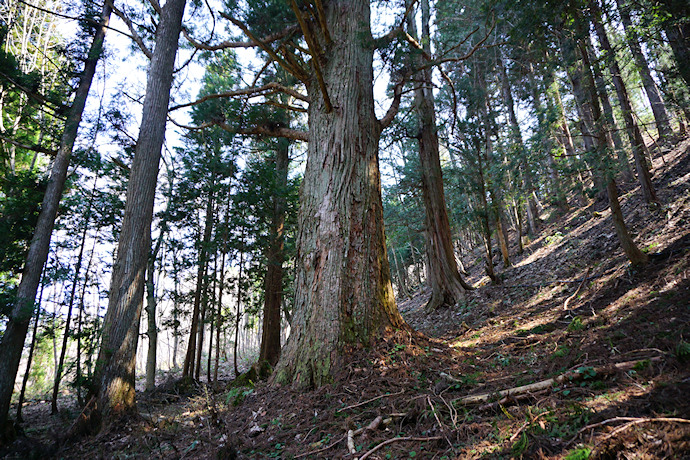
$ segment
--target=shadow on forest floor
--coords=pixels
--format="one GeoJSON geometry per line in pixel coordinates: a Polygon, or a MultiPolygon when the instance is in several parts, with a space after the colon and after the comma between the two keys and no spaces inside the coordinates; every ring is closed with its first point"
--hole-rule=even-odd
{"type": "MultiPolygon", "coordinates": [[[[371,350],[351,349],[352,360],[337,383],[304,393],[285,388],[278,390],[261,384],[239,388],[224,386],[214,391],[200,387],[186,395],[166,385],[138,399],[144,418],[97,437],[62,446],[57,456],[64,458],[362,458],[372,449],[367,458],[596,458],[685,458],[690,456],[690,318],[690,140],[686,140],[664,158],[655,160],[655,181],[663,206],[652,211],[643,204],[636,188],[622,191],[623,212],[639,246],[653,257],[643,269],[631,269],[619,248],[605,203],[596,202],[545,224],[539,234],[501,275],[504,284],[492,287],[477,269],[468,278],[478,289],[467,294],[465,303],[428,313],[424,308],[428,295],[422,292],[399,306],[408,323],[425,335],[397,333],[384,338],[371,350]],[[501,399],[496,392],[564,375],[557,383],[501,399]],[[565,300],[576,292],[585,272],[590,274],[580,293],[564,311],[565,300]],[[479,404],[470,404],[462,398],[478,394],[490,395],[479,404]],[[355,451],[348,453],[348,431],[355,451]]],[[[35,444],[11,454],[18,458],[38,452],[35,444]]],[[[49,430],[38,428],[32,433],[48,444],[49,430]]]]}

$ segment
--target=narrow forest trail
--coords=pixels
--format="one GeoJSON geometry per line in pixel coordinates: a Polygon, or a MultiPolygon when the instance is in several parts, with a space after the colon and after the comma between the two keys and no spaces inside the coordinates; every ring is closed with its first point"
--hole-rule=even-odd
{"type": "MultiPolygon", "coordinates": [[[[399,305],[406,320],[419,334],[400,332],[382,339],[373,350],[351,349],[352,361],[337,382],[307,393],[245,381],[244,386],[181,387],[171,380],[151,393],[137,395],[142,419],[132,420],[99,436],[65,444],[53,451],[49,429],[36,428],[29,436],[38,436],[45,447],[32,437],[15,458],[55,455],[60,458],[325,458],[362,459],[417,458],[433,459],[510,458],[688,458],[690,454],[690,245],[690,138],[655,160],[654,178],[663,206],[653,211],[644,206],[636,188],[621,191],[623,210],[637,242],[652,258],[644,269],[632,270],[616,242],[606,203],[598,202],[551,220],[546,214],[541,232],[507,270],[498,269],[504,284],[492,287],[480,271],[481,263],[465,263],[474,269],[468,280],[477,287],[462,304],[428,313],[424,307],[429,294],[421,293],[399,305]],[[500,398],[498,391],[538,383],[511,397],[500,398]],[[488,395],[479,402],[467,401],[471,395],[488,395]]],[[[41,415],[35,411],[35,426],[40,427],[41,415]]]]}

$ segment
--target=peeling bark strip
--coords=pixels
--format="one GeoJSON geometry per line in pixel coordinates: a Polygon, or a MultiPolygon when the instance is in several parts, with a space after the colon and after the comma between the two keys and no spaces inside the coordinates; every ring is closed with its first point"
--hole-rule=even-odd
{"type": "Polygon", "coordinates": [[[374,114],[373,93],[373,42],[370,29],[370,9],[368,0],[335,0],[324,4],[324,14],[333,42],[321,66],[333,110],[327,112],[318,81],[310,79],[309,135],[308,158],[301,194],[297,242],[298,247],[295,303],[291,334],[272,381],[279,383],[292,383],[298,387],[317,386],[330,382],[343,362],[348,345],[367,344],[384,328],[405,326],[395,304],[385,244],[378,158],[378,145],[381,127],[374,114]]]}

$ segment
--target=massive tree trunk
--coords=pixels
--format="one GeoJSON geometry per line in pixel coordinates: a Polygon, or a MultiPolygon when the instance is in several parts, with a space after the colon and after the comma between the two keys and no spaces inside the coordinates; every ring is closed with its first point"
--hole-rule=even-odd
{"type": "MultiPolygon", "coordinates": [[[[472,289],[463,280],[458,270],[454,253],[444,191],[434,104],[431,69],[425,69],[417,73],[414,103],[418,126],[418,143],[422,184],[422,194],[425,212],[425,234],[427,258],[427,281],[433,293],[426,307],[431,311],[442,306],[452,306],[462,300],[465,289],[472,289]]],[[[422,0],[422,42],[426,53],[430,55],[429,16],[429,7],[428,0],[422,0]]],[[[407,23],[410,34],[417,38],[414,14],[409,14],[407,23]]],[[[413,60],[415,67],[421,67],[423,63],[421,54],[415,52],[413,60]]]]}
{"type": "Polygon", "coordinates": [[[97,393],[97,408],[100,412],[103,423],[108,424],[112,419],[136,410],[135,401],[135,361],[144,291],[146,265],[150,249],[150,232],[161,150],[165,134],[166,120],[179,34],[186,0],[168,0],[163,7],[156,35],[156,43],[148,73],[146,95],[144,101],[141,125],[128,185],[125,212],[112,275],[108,309],[104,319],[103,336],[99,353],[95,382],[97,393]]]}
{"type": "Polygon", "coordinates": [[[271,366],[275,366],[280,357],[281,347],[281,308],[283,296],[284,229],[286,206],[284,192],[287,185],[289,156],[289,142],[285,139],[279,139],[275,154],[275,186],[276,192],[273,197],[273,209],[271,239],[267,254],[267,269],[264,281],[265,296],[259,361],[259,370],[267,363],[271,366]]]}
{"type": "Polygon", "coordinates": [[[406,326],[396,306],[392,288],[384,234],[378,152],[381,124],[375,117],[373,94],[373,48],[370,27],[370,8],[368,0],[334,0],[324,4],[326,22],[333,40],[327,57],[322,58],[322,75],[332,107],[330,111],[316,79],[312,79],[308,87],[310,97],[308,158],[301,193],[301,203],[298,221],[298,246],[295,302],[291,333],[274,375],[274,382],[290,382],[297,387],[318,386],[333,381],[334,375],[346,365],[349,346],[368,345],[384,328],[406,326]]]}
{"type": "Polygon", "coordinates": [[[631,18],[628,8],[624,5],[622,0],[616,0],[620,17],[625,29],[628,44],[636,64],[637,69],[641,77],[644,88],[652,109],[659,136],[662,138],[667,138],[673,134],[666,108],[660,92],[651,74],[650,68],[641,48],[638,35],[631,18]]]}
{"type": "Polygon", "coordinates": [[[35,299],[43,268],[48,256],[51,236],[65,184],[70,159],[88,94],[102,49],[105,33],[112,9],[106,2],[102,10],[100,24],[95,33],[66,122],[59,149],[52,166],[51,175],[48,183],[33,237],[30,245],[16,298],[0,346],[0,432],[3,431],[7,418],[12,394],[22,352],[30,321],[35,308],[35,299]]]}
{"type": "MultiPolygon", "coordinates": [[[[637,173],[643,196],[647,203],[658,203],[658,201],[644,155],[645,144],[638,126],[633,117],[633,110],[616,57],[609,40],[601,19],[601,13],[597,0],[592,0],[590,4],[593,14],[592,21],[611,73],[621,107],[631,145],[637,173]]],[[[584,55],[586,50],[582,50],[584,55]]]]}

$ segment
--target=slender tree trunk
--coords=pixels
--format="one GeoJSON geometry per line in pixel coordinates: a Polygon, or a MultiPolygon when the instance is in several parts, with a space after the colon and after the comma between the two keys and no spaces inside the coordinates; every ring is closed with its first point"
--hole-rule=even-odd
{"type": "Polygon", "coordinates": [[[624,5],[622,0],[616,0],[620,17],[625,29],[627,42],[636,64],[637,69],[640,75],[644,88],[652,109],[659,136],[664,139],[673,135],[673,131],[670,124],[665,104],[658,87],[653,78],[647,61],[642,51],[637,32],[633,24],[628,8],[624,5]]]}
{"type": "Polygon", "coordinates": [[[479,199],[481,208],[480,215],[486,262],[486,272],[493,284],[500,284],[500,280],[495,273],[493,263],[493,252],[491,239],[490,210],[486,196],[486,182],[484,176],[484,170],[481,149],[478,145],[477,150],[477,156],[479,187],[479,199]]]}
{"type": "MultiPolygon", "coordinates": [[[[427,266],[427,279],[432,291],[432,295],[426,307],[429,311],[444,306],[452,306],[464,299],[464,291],[471,288],[462,278],[458,270],[453,248],[443,185],[434,103],[430,70],[425,70],[418,73],[418,85],[415,89],[414,107],[417,115],[419,135],[418,143],[422,184],[422,192],[425,214],[427,266]]],[[[422,0],[422,24],[423,32],[421,41],[427,48],[430,40],[428,33],[429,10],[428,0],[422,0]]],[[[413,37],[417,36],[414,20],[414,14],[409,14],[408,19],[408,29],[413,37]]],[[[422,63],[421,54],[416,54],[413,58],[416,66],[420,67],[422,63]]]]}
{"type": "Polygon", "coordinates": [[[107,26],[111,12],[110,6],[106,3],[103,7],[100,24],[94,36],[67,119],[58,152],[55,158],[32,240],[30,245],[17,295],[0,346],[0,433],[4,430],[8,415],[11,398],[24,343],[35,307],[35,299],[43,268],[47,259],[52,231],[65,184],[70,158],[91,84],[101,52],[107,26]]]}
{"type": "Polygon", "coordinates": [[[32,338],[29,350],[29,356],[28,354],[26,369],[22,380],[22,384],[18,400],[17,413],[17,422],[21,423],[23,421],[22,416],[22,409],[24,401],[26,388],[30,374],[33,355],[36,343],[38,325],[40,317],[40,307],[43,294],[44,286],[41,282],[41,286],[35,315],[35,319],[32,334],[32,338]]]}
{"type": "MultiPolygon", "coordinates": [[[[225,286],[225,262],[227,250],[227,246],[225,242],[227,239],[227,232],[225,232],[224,245],[221,256],[218,301],[216,328],[216,339],[215,362],[213,377],[214,382],[218,382],[218,372],[220,356],[221,340],[220,342],[223,319],[223,298],[225,286]]],[[[226,209],[226,220],[224,228],[227,228],[227,220],[228,212],[226,209]]]]}
{"type": "Polygon", "coordinates": [[[239,352],[238,348],[239,342],[239,334],[241,319],[242,282],[242,276],[244,261],[244,252],[242,249],[240,253],[237,283],[237,299],[235,319],[235,325],[233,351],[233,362],[235,377],[240,376],[238,365],[238,356],[239,352]]]}
{"type": "Polygon", "coordinates": [[[287,186],[289,155],[289,142],[285,139],[280,139],[275,152],[275,178],[276,192],[273,197],[273,209],[271,239],[267,253],[267,269],[264,281],[264,288],[265,294],[259,362],[259,369],[262,370],[266,362],[271,368],[276,365],[280,357],[281,347],[280,335],[281,331],[281,309],[283,294],[284,231],[286,204],[284,192],[287,186]]]}
{"type": "Polygon", "coordinates": [[[302,186],[298,223],[295,298],[291,333],[273,377],[273,383],[291,383],[297,387],[319,386],[331,382],[334,374],[347,365],[349,345],[368,345],[386,328],[407,328],[398,311],[391,286],[389,264],[385,247],[378,152],[381,124],[375,117],[373,93],[373,42],[370,29],[370,6],[368,0],[324,2],[326,24],[333,39],[322,65],[322,74],[333,109],[329,111],[323,93],[314,79],[307,85],[310,97],[308,158],[302,186]]]}
{"type": "Polygon", "coordinates": [[[82,391],[83,382],[81,368],[81,350],[83,323],[86,290],[88,285],[91,268],[95,252],[95,247],[98,241],[98,234],[100,231],[100,226],[96,232],[93,243],[83,282],[79,303],[78,327],[77,334],[77,345],[76,368],[77,396],[77,401],[79,406],[82,407],[84,403],[82,391]]]}
{"type": "MultiPolygon", "coordinates": [[[[70,330],[70,326],[75,296],[82,263],[88,227],[88,216],[90,210],[87,214],[82,232],[80,247],[75,268],[75,273],[71,288],[67,313],[61,349],[55,375],[51,400],[51,414],[56,414],[58,411],[57,402],[57,398],[59,390],[67,347],[70,330]]],[[[92,205],[89,202],[89,207],[92,205]]]]}
{"type": "Polygon", "coordinates": [[[601,12],[598,4],[598,0],[591,0],[590,4],[593,14],[592,21],[611,73],[621,107],[633,153],[639,182],[644,199],[649,203],[658,203],[658,199],[651,180],[651,176],[644,155],[645,144],[638,126],[633,119],[633,112],[632,105],[628,96],[627,90],[623,81],[621,72],[601,19],[601,12]]]}
{"type": "Polygon", "coordinates": [[[146,368],[145,390],[152,391],[155,387],[155,380],[157,364],[157,352],[158,330],[156,322],[156,317],[157,301],[155,295],[154,274],[155,276],[155,265],[164,237],[167,219],[167,213],[161,222],[160,233],[155,245],[148,258],[146,274],[146,290],[147,294],[146,298],[147,302],[146,308],[147,318],[147,332],[148,342],[146,368]]]}
{"type": "MultiPolygon", "coordinates": [[[[619,241],[627,257],[633,265],[640,265],[647,262],[647,256],[638,249],[631,237],[625,225],[624,220],[620,206],[616,185],[613,172],[606,168],[606,173],[607,178],[606,187],[614,227],[619,241]]],[[[602,122],[602,112],[600,107],[593,75],[592,74],[587,51],[584,47],[580,47],[583,63],[582,69],[585,89],[588,93],[591,101],[591,107],[594,124],[598,129],[597,144],[597,150],[601,157],[601,164],[606,164],[607,160],[607,149],[610,150],[610,145],[605,144],[607,140],[602,122]]]]}
{"type": "Polygon", "coordinates": [[[208,247],[211,237],[213,226],[213,199],[210,195],[207,202],[204,227],[204,231],[199,252],[196,287],[193,304],[192,320],[190,329],[189,338],[183,371],[183,377],[190,377],[194,375],[200,359],[200,351],[202,347],[202,343],[199,336],[199,330],[203,330],[204,327],[201,309],[202,305],[202,296],[204,289],[204,282],[206,270],[208,247]]]}
{"type": "Polygon", "coordinates": [[[513,200],[513,206],[515,214],[516,220],[516,241],[518,249],[518,254],[521,255],[524,253],[524,248],[522,239],[523,237],[523,220],[521,211],[519,203],[515,200],[513,200]]]}
{"type": "Polygon", "coordinates": [[[108,309],[104,321],[102,338],[95,378],[98,395],[98,408],[103,424],[108,425],[112,419],[136,410],[135,401],[135,362],[144,290],[146,265],[150,249],[150,232],[159,165],[165,130],[175,58],[186,0],[168,0],[163,7],[156,34],[156,43],[148,73],[146,93],[143,106],[142,120],[128,185],[125,212],[112,276],[108,309]]]}
{"type": "Polygon", "coordinates": [[[217,317],[215,305],[216,305],[217,274],[218,268],[217,250],[214,256],[214,266],[212,280],[213,278],[213,285],[211,289],[210,311],[209,332],[209,342],[207,358],[207,381],[209,384],[212,382],[211,375],[213,351],[213,342],[215,322],[217,317]]]}
{"type": "MultiPolygon", "coordinates": [[[[596,86],[603,112],[603,121],[605,121],[605,127],[606,135],[610,138],[621,169],[623,179],[626,181],[632,181],[634,177],[626,152],[624,151],[618,127],[613,114],[613,109],[610,100],[606,83],[600,66],[598,60],[592,60],[591,65],[596,86]]],[[[587,51],[590,56],[595,56],[593,47],[590,39],[587,39],[585,43],[587,51]]]]}

